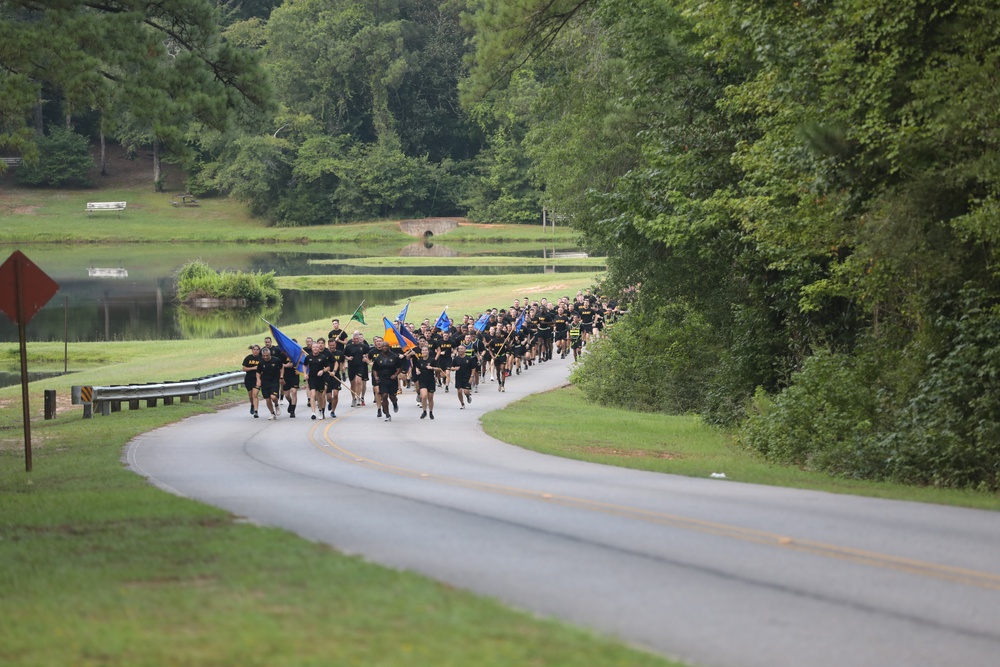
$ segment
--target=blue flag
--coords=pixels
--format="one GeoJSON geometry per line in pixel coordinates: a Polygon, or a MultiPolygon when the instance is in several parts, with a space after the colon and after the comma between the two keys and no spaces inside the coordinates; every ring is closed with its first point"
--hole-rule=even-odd
{"type": "Polygon", "coordinates": [[[408,312],[409,300],[406,304],[402,309],[397,318],[397,320],[400,324],[402,329],[402,326],[406,321],[407,310],[408,312]]]}
{"type": "Polygon", "coordinates": [[[284,354],[292,361],[293,365],[299,373],[304,373],[304,365],[303,361],[306,355],[301,346],[284,334],[276,327],[268,322],[273,337],[284,354]]]}
{"type": "Polygon", "coordinates": [[[474,328],[477,332],[482,333],[487,326],[490,318],[491,312],[486,312],[473,324],[474,328]]]}
{"type": "Polygon", "coordinates": [[[526,316],[527,312],[527,309],[523,309],[521,314],[517,320],[515,324],[515,332],[520,333],[522,327],[525,321],[526,316]]]}
{"type": "Polygon", "coordinates": [[[451,326],[451,320],[447,316],[445,310],[438,319],[434,326],[442,331],[450,330],[451,326]]]}

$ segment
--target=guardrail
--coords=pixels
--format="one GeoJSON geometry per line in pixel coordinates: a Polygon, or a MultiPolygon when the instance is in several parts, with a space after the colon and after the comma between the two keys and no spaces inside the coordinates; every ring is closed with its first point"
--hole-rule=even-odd
{"type": "Polygon", "coordinates": [[[200,399],[212,398],[237,386],[242,386],[246,374],[243,370],[186,381],[114,386],[72,386],[72,405],[83,405],[84,418],[91,418],[95,408],[103,417],[122,410],[122,404],[127,402],[130,410],[139,409],[141,401],[146,400],[146,407],[156,407],[161,400],[164,405],[172,405],[175,398],[187,403],[193,397],[200,399]]]}

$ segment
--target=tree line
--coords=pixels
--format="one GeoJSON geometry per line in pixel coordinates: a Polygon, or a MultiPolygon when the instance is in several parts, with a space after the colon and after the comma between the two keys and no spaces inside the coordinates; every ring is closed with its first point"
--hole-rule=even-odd
{"type": "Polygon", "coordinates": [[[0,10],[0,147],[33,155],[38,117],[58,116],[80,133],[162,146],[167,158],[185,162],[193,192],[235,195],[276,225],[322,224],[381,217],[466,214],[483,221],[538,221],[542,206],[570,219],[591,251],[609,255],[609,271],[601,290],[627,300],[631,315],[591,352],[576,379],[594,399],[641,409],[692,412],[739,430],[741,443],[772,459],[850,476],[996,490],[1000,485],[1000,291],[997,268],[1000,8],[990,0],[477,0],[295,0],[234,3],[180,0],[159,3],[4,0],[0,10]]]}
{"type": "Polygon", "coordinates": [[[774,460],[854,477],[994,490],[1000,487],[1000,289],[998,281],[998,59],[1000,55],[1000,7],[987,0],[804,0],[780,3],[752,0],[484,0],[477,22],[475,67],[463,86],[468,98],[511,111],[523,129],[532,178],[550,207],[570,215],[591,248],[609,252],[608,293],[634,292],[630,315],[590,357],[576,379],[593,396],[607,402],[654,410],[699,412],[712,422],[738,426],[741,443],[774,460]]]}

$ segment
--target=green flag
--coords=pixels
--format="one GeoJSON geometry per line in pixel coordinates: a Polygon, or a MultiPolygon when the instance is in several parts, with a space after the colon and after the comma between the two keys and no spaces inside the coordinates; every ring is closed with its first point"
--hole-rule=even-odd
{"type": "Polygon", "coordinates": [[[365,325],[366,323],[364,318],[364,314],[363,310],[364,300],[362,302],[348,321],[356,320],[365,325]]]}

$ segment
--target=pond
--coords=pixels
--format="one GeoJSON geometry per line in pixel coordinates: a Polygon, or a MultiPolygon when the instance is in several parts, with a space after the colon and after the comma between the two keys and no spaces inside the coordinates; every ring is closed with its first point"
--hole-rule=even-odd
{"type": "MultiPolygon", "coordinates": [[[[477,266],[473,257],[463,266],[368,267],[339,264],[325,264],[320,261],[374,255],[370,247],[362,249],[339,243],[336,248],[280,249],[251,244],[214,245],[172,244],[73,245],[67,246],[48,245],[0,246],[0,262],[18,248],[61,286],[58,293],[29,323],[26,333],[29,341],[56,341],[161,340],[240,336],[261,331],[261,315],[279,326],[326,318],[338,313],[351,313],[361,302],[386,303],[426,293],[410,289],[305,291],[283,290],[282,304],[272,309],[241,309],[193,310],[175,303],[175,278],[181,266],[194,259],[201,259],[217,270],[274,271],[278,276],[357,274],[481,275],[538,272],[555,269],[538,265],[512,266],[477,266]]],[[[17,328],[5,317],[0,317],[0,342],[17,342],[17,328]]],[[[551,257],[557,249],[540,247],[535,251],[520,249],[506,254],[510,256],[551,257]]],[[[393,256],[413,254],[414,248],[395,248],[385,251],[393,256]]],[[[559,266],[558,271],[593,270],[593,266],[559,266]]],[[[450,257],[459,254],[439,245],[434,250],[450,257]]]]}

